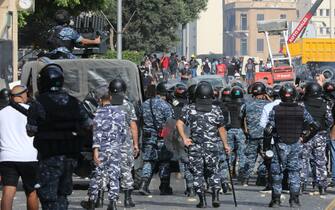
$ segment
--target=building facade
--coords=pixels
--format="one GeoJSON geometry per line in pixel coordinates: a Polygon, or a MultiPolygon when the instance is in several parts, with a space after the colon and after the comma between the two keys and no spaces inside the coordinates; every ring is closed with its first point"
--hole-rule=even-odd
{"type": "Polygon", "coordinates": [[[201,12],[198,19],[190,23],[185,25],[179,29],[178,33],[180,38],[180,42],[177,47],[176,50],[179,55],[184,55],[189,58],[192,54],[197,55],[219,54],[223,53],[223,0],[209,0],[207,5],[207,9],[201,12]]]}
{"type": "MultiPolygon", "coordinates": [[[[316,37],[319,38],[335,38],[335,1],[333,0],[323,0],[323,1],[312,18],[311,21],[316,28],[316,37]]],[[[317,0],[298,0],[297,3],[298,14],[298,18],[301,19],[305,15],[315,2],[317,0]]]]}
{"type": "MultiPolygon", "coordinates": [[[[265,37],[263,33],[258,33],[257,25],[257,21],[282,19],[289,21],[293,21],[297,19],[296,4],[296,0],[225,0],[224,9],[224,54],[230,56],[242,56],[246,55],[254,57],[258,57],[265,60],[269,54],[265,37]]],[[[279,36],[271,36],[270,41],[271,47],[273,52],[279,52],[281,45],[283,45],[284,41],[283,37],[279,36]]]]}

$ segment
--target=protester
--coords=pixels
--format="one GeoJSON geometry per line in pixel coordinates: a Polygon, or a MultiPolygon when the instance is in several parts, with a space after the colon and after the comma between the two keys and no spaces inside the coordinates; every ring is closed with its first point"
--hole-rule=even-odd
{"type": "Polygon", "coordinates": [[[39,206],[37,194],[34,187],[37,182],[37,152],[33,145],[33,138],[28,136],[25,129],[27,121],[27,117],[26,116],[29,105],[27,105],[28,100],[28,96],[27,94],[28,90],[25,86],[17,85],[11,91],[11,100],[10,105],[8,105],[0,111],[0,167],[1,179],[3,187],[2,189],[1,210],[11,210],[19,179],[20,177],[23,183],[23,187],[27,200],[27,210],[38,210],[39,206]]]}

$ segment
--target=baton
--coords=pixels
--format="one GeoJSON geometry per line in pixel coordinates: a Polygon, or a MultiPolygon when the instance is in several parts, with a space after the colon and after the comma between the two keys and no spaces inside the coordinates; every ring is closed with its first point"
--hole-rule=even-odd
{"type": "Polygon", "coordinates": [[[232,178],[231,170],[229,160],[230,159],[228,154],[226,152],[226,159],[228,167],[229,177],[230,177],[230,181],[232,188],[233,196],[235,207],[237,207],[237,203],[236,198],[234,186],[232,178]]]}

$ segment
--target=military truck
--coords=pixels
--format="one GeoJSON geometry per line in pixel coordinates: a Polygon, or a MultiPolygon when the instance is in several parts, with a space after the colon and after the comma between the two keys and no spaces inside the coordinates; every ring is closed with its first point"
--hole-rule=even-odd
{"type": "MultiPolygon", "coordinates": [[[[116,78],[121,78],[127,83],[127,97],[134,106],[137,111],[142,103],[142,91],[139,71],[136,65],[129,61],[123,60],[101,59],[83,59],[51,60],[47,58],[41,58],[27,63],[23,66],[21,78],[21,84],[26,85],[33,97],[38,94],[37,83],[37,77],[41,69],[46,65],[50,63],[54,63],[60,65],[64,71],[64,89],[70,94],[81,101],[91,117],[93,117],[97,105],[92,98],[96,89],[104,86],[108,86],[110,81],[116,78]]],[[[92,143],[90,134],[83,138],[83,148],[81,156],[79,160],[78,167],[75,171],[76,174],[81,177],[88,177],[92,169],[91,162],[92,159],[91,148],[92,143]]],[[[139,157],[135,167],[136,169],[140,168],[142,164],[139,157]]]]}

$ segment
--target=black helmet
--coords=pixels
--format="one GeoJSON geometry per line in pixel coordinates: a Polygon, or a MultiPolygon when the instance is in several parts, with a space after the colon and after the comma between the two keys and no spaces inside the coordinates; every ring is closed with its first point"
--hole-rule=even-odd
{"type": "Polygon", "coordinates": [[[251,92],[252,90],[252,95],[255,96],[266,94],[266,88],[265,84],[264,84],[261,82],[255,82],[252,86],[251,92]]]}
{"type": "Polygon", "coordinates": [[[175,86],[174,95],[177,99],[178,98],[187,99],[187,90],[186,86],[181,84],[178,84],[175,86]]]}
{"type": "Polygon", "coordinates": [[[58,23],[56,24],[62,25],[71,23],[70,22],[70,16],[68,12],[68,11],[61,9],[63,10],[58,10],[55,14],[55,21],[58,23]]]}
{"type": "Polygon", "coordinates": [[[198,99],[212,99],[213,97],[214,92],[212,86],[209,82],[201,81],[203,82],[200,82],[197,86],[195,90],[195,98],[198,99]]]}
{"type": "Polygon", "coordinates": [[[273,97],[273,88],[271,87],[266,87],[266,93],[269,97],[273,97]]]}
{"type": "Polygon", "coordinates": [[[235,101],[241,101],[242,98],[243,100],[243,89],[239,87],[236,86],[232,88],[231,91],[231,99],[235,101]]]}
{"type": "Polygon", "coordinates": [[[322,92],[322,88],[318,83],[314,82],[310,82],[309,84],[308,82],[305,88],[305,91],[304,98],[315,98],[321,96],[322,92]]]}
{"type": "Polygon", "coordinates": [[[195,101],[195,90],[197,86],[195,85],[197,84],[192,84],[194,85],[189,86],[187,90],[187,94],[189,102],[190,103],[194,103],[195,101]]]}
{"type": "Polygon", "coordinates": [[[252,89],[254,84],[250,84],[247,89],[247,93],[250,94],[252,94],[252,89]]]}
{"type": "Polygon", "coordinates": [[[158,95],[162,95],[163,96],[167,95],[168,91],[167,86],[167,82],[161,82],[157,84],[156,88],[156,92],[158,95]]]}
{"type": "Polygon", "coordinates": [[[331,93],[335,91],[335,84],[331,82],[325,82],[323,86],[323,88],[324,92],[329,93],[331,93]]]}
{"type": "Polygon", "coordinates": [[[287,84],[284,84],[281,88],[279,93],[280,97],[283,102],[292,102],[296,99],[298,94],[297,95],[297,91],[294,85],[289,83],[285,83],[287,84]]]}
{"type": "Polygon", "coordinates": [[[228,87],[227,87],[223,89],[221,95],[222,101],[225,102],[231,101],[231,89],[228,87]]]}
{"type": "Polygon", "coordinates": [[[125,93],[127,88],[126,83],[121,79],[114,79],[110,82],[109,87],[109,91],[111,94],[118,93],[125,93]]]}
{"type": "Polygon", "coordinates": [[[275,99],[279,99],[280,98],[280,94],[279,94],[281,87],[281,85],[274,85],[272,89],[273,89],[273,96],[271,96],[275,99]]]}
{"type": "Polygon", "coordinates": [[[39,92],[42,93],[48,91],[58,91],[62,89],[64,81],[64,77],[63,70],[60,65],[54,64],[48,64],[40,71],[37,80],[37,84],[39,92]]]}
{"type": "Polygon", "coordinates": [[[0,92],[0,109],[1,109],[8,105],[10,100],[10,93],[8,89],[4,88],[5,89],[1,89],[0,92]]]}

